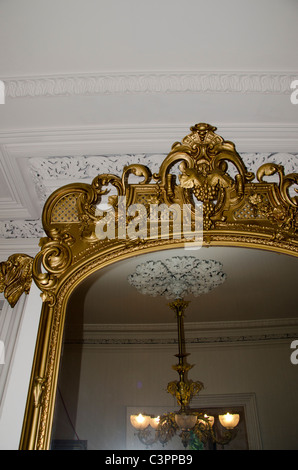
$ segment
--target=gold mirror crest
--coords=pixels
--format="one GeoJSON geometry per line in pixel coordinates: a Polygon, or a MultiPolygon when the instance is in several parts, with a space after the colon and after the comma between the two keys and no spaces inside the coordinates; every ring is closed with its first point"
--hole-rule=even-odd
{"type": "MultiPolygon", "coordinates": [[[[117,224],[123,223],[127,226],[133,217],[120,210],[119,200],[124,200],[126,208],[136,204],[142,204],[149,215],[150,205],[189,206],[191,222],[194,227],[194,212],[197,207],[201,207],[203,235],[203,242],[247,243],[271,246],[286,251],[297,251],[298,205],[298,197],[291,194],[291,188],[298,183],[298,174],[285,175],[283,167],[271,163],[262,165],[255,175],[247,170],[233,143],[226,141],[215,133],[216,128],[207,124],[201,123],[190,128],[192,132],[180,142],[173,145],[171,151],[161,164],[159,172],[153,174],[146,166],[138,164],[125,167],[121,177],[109,174],[97,175],[90,185],[80,183],[68,185],[56,191],[45,204],[43,215],[43,225],[48,238],[41,240],[42,249],[34,263],[34,277],[39,287],[45,292],[56,289],[58,280],[71,266],[103,249],[121,244],[126,247],[152,241],[148,235],[133,239],[117,237],[117,231],[114,238],[98,239],[96,232],[97,222],[108,216],[106,212],[99,214],[97,208],[106,197],[115,214],[117,224]],[[268,177],[278,174],[280,183],[264,181],[264,177],[268,177]],[[129,183],[129,175],[140,177],[141,181],[137,183],[129,183]],[[170,171],[178,166],[178,177],[170,171]],[[110,194],[112,188],[117,194],[110,194]]],[[[180,241],[188,241],[181,234],[180,241]]],[[[177,239],[172,232],[171,240],[177,239]]]]}

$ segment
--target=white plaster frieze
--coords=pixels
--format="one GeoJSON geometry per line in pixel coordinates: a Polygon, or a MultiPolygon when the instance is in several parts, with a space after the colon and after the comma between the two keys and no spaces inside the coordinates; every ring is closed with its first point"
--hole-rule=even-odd
{"type": "Polygon", "coordinates": [[[90,95],[140,93],[237,93],[290,94],[291,90],[290,85],[293,80],[297,78],[298,73],[284,71],[280,72],[254,71],[178,71],[160,72],[144,72],[112,73],[108,72],[88,74],[61,75],[26,77],[14,77],[2,78],[5,84],[6,98],[20,98],[29,97],[90,95]]]}
{"type": "Polygon", "coordinates": [[[128,155],[123,155],[75,156],[69,156],[44,158],[34,157],[29,159],[29,166],[38,195],[43,203],[53,191],[63,185],[72,182],[81,182],[91,183],[95,176],[106,173],[120,176],[123,171],[123,167],[135,163],[142,164],[148,166],[152,172],[158,172],[160,166],[166,155],[162,154],[149,155],[145,154],[132,154],[128,155]]]}
{"type": "Polygon", "coordinates": [[[40,238],[44,236],[44,232],[42,226],[41,220],[39,219],[37,220],[16,220],[0,221],[0,239],[11,239],[11,238],[15,239],[19,239],[40,238]]]}

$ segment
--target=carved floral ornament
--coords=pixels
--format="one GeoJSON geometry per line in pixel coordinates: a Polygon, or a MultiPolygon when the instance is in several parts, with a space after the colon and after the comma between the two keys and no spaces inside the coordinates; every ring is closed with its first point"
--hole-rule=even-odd
{"type": "Polygon", "coordinates": [[[102,174],[96,176],[91,184],[77,183],[67,185],[54,192],[47,200],[43,208],[42,224],[46,236],[40,239],[40,251],[28,264],[18,261],[18,256],[0,264],[0,288],[10,302],[11,297],[8,293],[13,285],[13,304],[24,291],[28,293],[32,277],[41,291],[43,306],[40,323],[40,332],[36,347],[36,360],[33,367],[21,443],[21,449],[44,449],[49,447],[53,408],[65,313],[68,298],[76,286],[91,273],[115,261],[127,258],[139,253],[175,247],[191,246],[194,240],[191,236],[195,234],[195,242],[205,246],[241,246],[267,249],[298,256],[298,198],[297,194],[298,173],[293,173],[286,175],[282,166],[272,163],[265,163],[258,169],[255,175],[247,169],[243,160],[237,152],[233,143],[225,140],[215,133],[216,128],[208,124],[201,123],[191,127],[191,133],[180,142],[174,143],[169,153],[161,163],[158,172],[153,173],[143,164],[131,164],[123,168],[122,175],[102,174]],[[175,223],[178,207],[184,210],[182,219],[188,222],[187,231],[177,230],[175,223]],[[161,211],[161,217],[153,219],[154,237],[150,231],[152,208],[158,211],[161,207],[171,209],[161,211]],[[101,224],[106,227],[107,237],[99,237],[97,228],[101,224]],[[164,238],[160,230],[165,221],[169,228],[168,236],[164,238]],[[108,236],[113,221],[115,228],[114,236],[108,236]],[[269,182],[272,175],[278,176],[278,182],[269,182]],[[102,211],[103,203],[109,203],[108,210],[102,211]],[[138,217],[143,210],[143,218],[138,217]]]}

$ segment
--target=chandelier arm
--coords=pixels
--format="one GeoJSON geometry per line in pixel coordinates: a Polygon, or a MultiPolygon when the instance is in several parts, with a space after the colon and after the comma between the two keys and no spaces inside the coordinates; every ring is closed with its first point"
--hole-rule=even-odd
{"type": "Polygon", "coordinates": [[[149,447],[155,444],[158,440],[158,436],[157,432],[155,432],[154,437],[151,437],[150,429],[149,431],[147,427],[146,429],[138,431],[136,434],[138,437],[138,438],[142,444],[149,447]]]}
{"type": "Polygon", "coordinates": [[[234,430],[227,430],[223,435],[221,438],[217,438],[215,434],[214,436],[214,443],[218,444],[223,446],[228,444],[235,438],[237,433],[237,429],[232,429],[234,430]]]}

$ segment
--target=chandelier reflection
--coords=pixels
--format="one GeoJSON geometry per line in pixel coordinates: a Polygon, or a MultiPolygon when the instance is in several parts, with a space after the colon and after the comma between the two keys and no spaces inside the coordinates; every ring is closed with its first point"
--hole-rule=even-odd
{"type": "Polygon", "coordinates": [[[210,448],[214,444],[226,445],[236,436],[236,427],[239,421],[239,414],[231,414],[219,415],[219,420],[225,431],[219,435],[214,426],[215,416],[210,416],[203,410],[192,409],[190,405],[191,401],[204,387],[203,383],[199,381],[193,381],[188,378],[188,372],[194,366],[187,362],[188,355],[185,348],[184,321],[185,311],[190,302],[183,299],[188,294],[198,296],[214,289],[225,281],[226,275],[222,270],[222,263],[212,260],[201,260],[191,256],[185,257],[174,257],[161,261],[149,261],[137,266],[135,273],[128,277],[128,283],[138,289],[142,294],[154,296],[164,296],[171,301],[168,306],[175,312],[177,322],[178,342],[178,363],[172,366],[179,376],[178,380],[169,382],[167,386],[167,392],[174,396],[179,407],[179,411],[166,413],[157,417],[140,413],[136,415],[131,415],[130,420],[140,441],[147,446],[159,443],[164,446],[175,436],[179,436],[185,448],[196,449],[210,448]]]}

